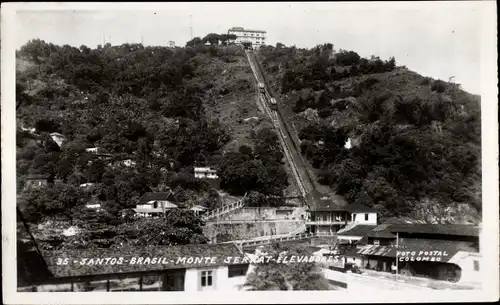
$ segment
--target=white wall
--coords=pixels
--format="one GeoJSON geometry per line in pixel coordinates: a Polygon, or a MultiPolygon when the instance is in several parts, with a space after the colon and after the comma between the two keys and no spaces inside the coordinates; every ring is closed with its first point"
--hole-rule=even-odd
{"type": "Polygon", "coordinates": [[[363,264],[363,262],[361,258],[359,257],[347,257],[346,255],[345,259],[345,263],[354,263],[359,267],[364,267],[363,264]]]}
{"type": "Polygon", "coordinates": [[[185,280],[184,288],[186,292],[192,291],[196,291],[235,290],[239,290],[239,286],[243,284],[245,280],[245,276],[241,276],[229,278],[228,275],[228,266],[217,266],[219,267],[207,268],[192,268],[186,269],[185,280]],[[212,287],[201,287],[201,272],[207,270],[212,270],[212,287]]]}
{"type": "Polygon", "coordinates": [[[458,283],[481,283],[481,269],[486,267],[481,263],[482,259],[479,253],[473,253],[462,251],[458,251],[447,263],[452,263],[458,265],[461,269],[461,275],[460,279],[458,283]],[[479,261],[479,271],[474,270],[474,261],[479,261]]]}
{"type": "Polygon", "coordinates": [[[377,225],[377,213],[352,213],[352,221],[356,222],[360,224],[366,224],[377,225]],[[365,215],[368,214],[368,220],[365,220],[365,215]]]}
{"type": "Polygon", "coordinates": [[[195,268],[188,268],[190,269],[186,269],[184,287],[184,291],[188,292],[191,291],[199,291],[198,286],[198,280],[199,282],[198,275],[199,271],[195,268]]]}

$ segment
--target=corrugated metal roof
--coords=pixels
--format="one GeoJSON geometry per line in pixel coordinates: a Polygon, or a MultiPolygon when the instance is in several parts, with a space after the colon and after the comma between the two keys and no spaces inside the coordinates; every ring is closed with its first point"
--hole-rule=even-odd
{"type": "Polygon", "coordinates": [[[410,233],[433,234],[446,235],[478,237],[480,229],[479,226],[467,225],[443,224],[389,224],[388,230],[394,233],[398,232],[401,233],[410,233]]]}
{"type": "MultiPolygon", "coordinates": [[[[446,262],[458,252],[460,251],[473,252],[478,252],[472,243],[468,242],[424,239],[420,239],[400,238],[397,246],[395,240],[389,245],[384,246],[374,245],[365,245],[358,249],[357,248],[355,254],[360,255],[382,256],[395,258],[398,250],[401,252],[415,252],[415,257],[422,256],[434,256],[429,252],[440,251],[440,255],[434,255],[435,257],[439,257],[441,262],[446,262]]],[[[351,253],[352,256],[355,253],[351,253]]]]}

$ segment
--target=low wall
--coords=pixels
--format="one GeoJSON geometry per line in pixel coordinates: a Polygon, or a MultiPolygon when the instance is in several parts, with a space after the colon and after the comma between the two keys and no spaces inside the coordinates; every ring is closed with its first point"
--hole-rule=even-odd
{"type": "Polygon", "coordinates": [[[306,218],[306,210],[302,207],[278,207],[280,208],[272,207],[244,207],[240,209],[228,214],[223,215],[218,218],[220,220],[283,220],[287,219],[291,220],[295,219],[299,220],[303,217],[306,218]]]}
{"type": "Polygon", "coordinates": [[[304,222],[299,220],[295,221],[291,220],[287,221],[281,221],[261,221],[241,223],[227,223],[207,222],[204,228],[204,235],[212,242],[223,242],[233,240],[238,240],[247,239],[264,236],[287,234],[296,230],[303,226],[304,222]]]}

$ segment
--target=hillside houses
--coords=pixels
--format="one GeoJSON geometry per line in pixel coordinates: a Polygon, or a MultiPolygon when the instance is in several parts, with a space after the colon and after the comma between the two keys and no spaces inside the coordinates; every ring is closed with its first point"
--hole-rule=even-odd
{"type": "Polygon", "coordinates": [[[216,170],[211,168],[212,167],[194,167],[194,174],[195,178],[204,179],[218,179],[217,171],[216,170]]]}
{"type": "Polygon", "coordinates": [[[66,139],[66,137],[60,133],[54,132],[55,133],[51,133],[50,136],[51,137],[53,141],[57,143],[60,148],[66,139]]]}
{"type": "Polygon", "coordinates": [[[179,207],[174,203],[176,200],[172,190],[165,192],[149,192],[144,194],[141,198],[139,202],[134,210],[137,216],[142,217],[149,217],[162,216],[168,211],[179,207]]]}
{"type": "Polygon", "coordinates": [[[53,183],[54,181],[54,177],[49,174],[31,174],[26,177],[25,183],[25,187],[27,188],[40,187],[44,187],[48,185],[49,183],[53,183]]]}

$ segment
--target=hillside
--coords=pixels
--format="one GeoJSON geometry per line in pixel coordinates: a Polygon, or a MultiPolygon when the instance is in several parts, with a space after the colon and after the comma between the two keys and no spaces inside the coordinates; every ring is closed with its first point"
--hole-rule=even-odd
{"type": "Polygon", "coordinates": [[[267,46],[259,50],[259,56],[267,72],[274,91],[279,97],[283,112],[301,140],[302,154],[308,159],[318,181],[343,196],[351,203],[360,203],[379,208],[383,220],[428,222],[433,223],[476,223],[480,221],[481,205],[481,164],[480,97],[466,93],[456,84],[424,77],[403,67],[398,67],[393,57],[388,62],[375,57],[366,59],[351,51],[335,51],[332,44],[320,45],[310,50],[287,47],[278,43],[277,47],[267,46]]]}
{"type": "MultiPolygon", "coordinates": [[[[135,207],[140,196],[147,192],[173,189],[180,208],[189,208],[195,204],[215,209],[223,201],[214,185],[205,180],[194,178],[193,166],[211,166],[218,169],[221,190],[238,197],[251,190],[266,195],[280,195],[289,186],[286,170],[277,137],[268,119],[261,114],[256,103],[256,88],[252,73],[242,49],[235,46],[214,46],[196,45],[184,48],[146,47],[139,44],[107,45],[91,49],[87,47],[58,46],[36,39],[22,47],[17,53],[16,95],[18,204],[27,220],[33,224],[57,224],[63,229],[76,224],[93,233],[80,237],[90,241],[91,234],[114,236],[120,242],[132,220],[121,219],[121,213],[135,207]],[[50,181],[57,182],[51,188],[25,189],[26,178],[33,175],[47,175],[50,181]],[[85,203],[101,203],[104,212],[95,213],[85,209],[85,203]],[[62,144],[56,142],[53,133],[60,133],[64,138],[62,144]],[[95,220],[96,224],[86,225],[88,219],[95,220]]],[[[203,242],[192,227],[189,234],[180,232],[180,236],[158,240],[159,244],[203,242]]],[[[171,222],[180,221],[182,227],[187,225],[186,215],[174,215],[171,222]]],[[[111,246],[113,241],[101,241],[96,246],[111,246]]],[[[170,231],[172,226],[158,223],[158,227],[170,231]]],[[[61,246],[60,235],[50,243],[61,246]]],[[[261,196],[263,206],[266,197],[261,196]]]]}

